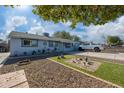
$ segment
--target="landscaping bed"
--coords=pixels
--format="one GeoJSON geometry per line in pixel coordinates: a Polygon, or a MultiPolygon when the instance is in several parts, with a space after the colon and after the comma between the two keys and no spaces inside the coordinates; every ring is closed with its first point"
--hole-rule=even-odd
{"type": "MultiPolygon", "coordinates": [[[[78,67],[77,65],[69,64],[67,63],[69,62],[65,62],[68,60],[74,58],[72,57],[76,57],[72,55],[68,55],[64,57],[66,58],[64,59],[57,59],[57,57],[52,57],[51,59],[61,63],[77,69],[83,72],[84,72],[88,73],[97,77],[101,77],[100,78],[114,83],[124,87],[124,71],[123,73],[124,69],[124,64],[119,64],[115,63],[117,64],[111,62],[107,62],[105,59],[105,61],[101,60],[101,62],[98,58],[98,61],[96,57],[95,61],[96,61],[102,64],[101,65],[95,72],[94,72],[87,70],[83,68],[78,67]]],[[[79,57],[84,58],[84,56],[76,56],[79,57]]],[[[90,60],[93,60],[93,58],[91,59],[90,57],[90,60]]]]}
{"type": "Polygon", "coordinates": [[[114,86],[106,83],[97,79],[93,78],[81,73],[71,69],[63,66],[59,64],[46,59],[40,59],[42,60],[32,61],[31,60],[30,64],[18,66],[17,63],[8,65],[4,65],[1,69],[0,67],[0,74],[2,74],[15,71],[15,70],[19,70],[24,69],[25,71],[26,76],[30,87],[34,87],[38,88],[42,87],[47,88],[53,88],[51,87],[62,88],[92,88],[96,87],[97,88],[101,88],[116,87],[114,86]]]}
{"type": "Polygon", "coordinates": [[[99,62],[93,61],[89,61],[89,65],[87,62],[87,65],[84,59],[83,61],[81,57],[81,61],[78,57],[78,60],[74,60],[76,59],[74,58],[64,61],[68,63],[71,65],[75,65],[80,68],[86,69],[86,70],[94,72],[100,67],[101,63],[99,62]],[[77,61],[77,62],[76,63],[76,61],[77,61]]]}

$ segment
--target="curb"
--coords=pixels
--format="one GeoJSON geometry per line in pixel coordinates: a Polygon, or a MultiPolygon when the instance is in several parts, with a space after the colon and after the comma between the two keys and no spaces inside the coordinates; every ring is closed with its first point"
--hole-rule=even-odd
{"type": "Polygon", "coordinates": [[[88,76],[99,80],[106,83],[116,87],[119,88],[123,88],[123,87],[113,83],[100,78],[87,73],[74,68],[70,66],[68,66],[66,65],[56,61],[49,58],[46,58],[49,60],[64,66],[68,68],[72,69],[76,71],[84,74],[88,76]]]}

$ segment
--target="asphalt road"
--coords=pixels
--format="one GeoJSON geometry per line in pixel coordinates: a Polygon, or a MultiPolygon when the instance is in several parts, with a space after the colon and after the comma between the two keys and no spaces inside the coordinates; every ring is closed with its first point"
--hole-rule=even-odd
{"type": "Polygon", "coordinates": [[[107,53],[93,52],[82,52],[78,53],[75,53],[75,55],[80,55],[94,57],[107,59],[117,60],[124,61],[124,53],[107,53]]]}

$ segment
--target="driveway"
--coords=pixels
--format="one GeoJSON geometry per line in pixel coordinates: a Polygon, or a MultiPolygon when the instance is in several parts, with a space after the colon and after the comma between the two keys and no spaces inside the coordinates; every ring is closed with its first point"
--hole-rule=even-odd
{"type": "Polygon", "coordinates": [[[94,57],[107,59],[116,60],[124,61],[124,53],[105,53],[91,52],[84,52],[80,53],[75,53],[75,55],[80,55],[94,57]]]}
{"type": "Polygon", "coordinates": [[[9,57],[10,53],[0,53],[0,65],[5,62],[8,57],[9,57]]]}

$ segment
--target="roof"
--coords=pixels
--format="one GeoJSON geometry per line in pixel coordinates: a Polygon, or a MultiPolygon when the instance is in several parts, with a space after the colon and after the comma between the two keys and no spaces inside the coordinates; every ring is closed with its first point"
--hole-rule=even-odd
{"type": "Polygon", "coordinates": [[[62,42],[71,43],[76,42],[71,40],[66,39],[56,38],[43,36],[34,34],[32,34],[21,32],[12,31],[9,35],[10,38],[22,38],[33,39],[44,40],[55,41],[62,42]]]}
{"type": "Polygon", "coordinates": [[[8,47],[8,44],[4,43],[0,43],[0,46],[3,46],[8,47]]]}

